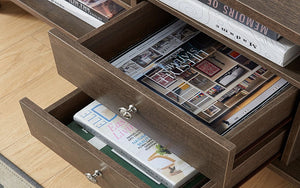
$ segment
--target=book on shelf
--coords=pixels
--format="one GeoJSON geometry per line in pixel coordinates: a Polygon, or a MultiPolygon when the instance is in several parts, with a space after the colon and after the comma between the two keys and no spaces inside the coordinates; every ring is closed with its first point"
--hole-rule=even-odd
{"type": "Polygon", "coordinates": [[[104,24],[104,22],[99,20],[83,11],[72,5],[66,1],[64,0],[47,0],[62,9],[66,11],[76,17],[80,19],[90,25],[96,28],[99,27],[104,24]]]}
{"type": "Polygon", "coordinates": [[[163,3],[173,8],[191,18],[232,40],[269,60],[276,64],[281,66],[285,66],[298,56],[300,52],[300,47],[294,44],[286,39],[282,37],[277,41],[273,40],[270,38],[250,28],[214,9],[203,3],[198,0],[158,0],[163,3]]]}
{"type": "MultiPolygon", "coordinates": [[[[167,187],[157,181],[144,171],[132,162],[119,153],[117,152],[111,147],[98,138],[87,131],[82,127],[74,121],[73,121],[67,125],[74,132],[87,141],[96,148],[116,162],[124,168],[133,174],[140,179],[145,183],[151,187],[156,188],[165,188],[167,187]]],[[[188,188],[193,187],[197,185],[202,185],[208,182],[210,180],[204,176],[200,173],[198,173],[184,184],[181,188],[188,188]]]]}
{"type": "Polygon", "coordinates": [[[281,36],[277,33],[271,30],[267,27],[261,24],[255,20],[241,13],[217,0],[197,0],[205,4],[227,16],[235,20],[252,29],[274,40],[278,40],[280,37],[281,36]]]}
{"type": "Polygon", "coordinates": [[[101,21],[106,22],[107,22],[112,18],[117,15],[125,9],[113,1],[111,0],[64,0],[70,3],[72,5],[76,7],[90,15],[101,21]]]}
{"type": "Polygon", "coordinates": [[[287,81],[276,76],[266,69],[262,67],[235,51],[227,47],[195,29],[182,21],[178,20],[164,28],[114,59],[110,63],[118,68],[153,91],[205,124],[220,134],[225,134],[278,93],[288,84],[287,81]]]}
{"type": "Polygon", "coordinates": [[[193,167],[192,167],[152,139],[112,112],[97,101],[94,101],[74,115],[74,120],[89,132],[97,137],[115,150],[127,159],[131,161],[153,178],[167,187],[178,187],[182,185],[198,173],[193,167]]]}

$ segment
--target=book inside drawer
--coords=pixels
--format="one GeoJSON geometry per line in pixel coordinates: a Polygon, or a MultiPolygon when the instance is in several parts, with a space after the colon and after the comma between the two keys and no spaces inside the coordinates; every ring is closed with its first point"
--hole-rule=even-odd
{"type": "MultiPolygon", "coordinates": [[[[146,2],[142,2],[128,11],[122,16],[98,29],[90,35],[78,41],[72,40],[55,30],[50,31],[50,38],[59,74],[71,82],[93,98],[99,101],[116,114],[119,108],[134,104],[138,110],[129,121],[134,126],[162,144],[166,146],[175,154],[211,178],[223,181],[232,167],[236,148],[241,151],[255,140],[261,136],[275,125],[271,123],[267,125],[264,131],[255,131],[260,124],[256,117],[260,116],[260,121],[264,118],[269,118],[279,104],[284,106],[286,100],[288,103],[288,108],[292,106],[298,89],[293,87],[276,97],[277,103],[267,103],[264,108],[255,109],[257,113],[247,116],[247,120],[252,123],[242,123],[243,127],[248,127],[250,128],[237,130],[238,126],[227,133],[225,137],[218,134],[209,127],[176,105],[166,98],[152,91],[145,85],[134,80],[117,68],[110,64],[110,61],[150,35],[174,20],[174,17],[155,6],[146,2]],[[242,135],[248,131],[252,133],[253,141],[242,135]],[[230,141],[236,139],[238,148],[230,141]],[[239,141],[244,144],[239,145],[239,141]]],[[[271,72],[267,71],[255,63],[248,61],[248,65],[235,64],[232,68],[238,66],[245,70],[245,78],[239,80],[238,84],[255,74],[253,77],[257,77],[253,83],[254,87],[250,87],[254,91],[258,91],[265,87],[256,83],[264,83],[260,76],[254,76],[261,74],[265,81],[268,83],[279,81],[276,77],[268,82],[266,80],[273,77],[271,72]]],[[[273,123],[280,122],[290,115],[290,112],[278,114],[273,123]]],[[[219,51],[213,49],[212,53],[216,53],[227,60],[231,58],[219,51]]],[[[241,57],[238,52],[233,51],[230,56],[241,57]]],[[[216,110],[211,109],[206,112],[212,111],[216,113],[220,111],[216,105],[216,110]]],[[[218,71],[220,77],[227,72],[218,71]]],[[[212,89],[213,85],[207,89],[212,89]]],[[[208,78],[205,74],[203,77],[208,78]]],[[[224,48],[225,51],[229,49],[224,48]]]]}
{"type": "MultiPolygon", "coordinates": [[[[97,183],[102,187],[150,187],[165,188],[165,186],[157,183],[158,182],[143,173],[134,166],[117,154],[107,145],[83,129],[73,121],[73,115],[82,108],[90,103],[92,99],[82,92],[78,90],[76,90],[47,108],[43,110],[26,98],[20,101],[21,105],[32,135],[38,139],[55,152],[66,160],[83,173],[91,173],[95,170],[101,170],[102,176],[97,178],[97,183]]],[[[200,174],[197,174],[184,184],[183,187],[188,187],[201,186],[205,184],[209,181],[206,177],[200,174]]]]}
{"type": "MultiPolygon", "coordinates": [[[[293,103],[296,99],[297,90],[294,86],[287,95],[280,93],[287,88],[288,82],[274,74],[270,71],[235,51],[218,42],[182,21],[174,20],[162,11],[156,8],[151,8],[161,13],[160,17],[147,19],[149,13],[144,11],[137,16],[141,19],[154,20],[156,24],[149,28],[150,23],[143,23],[139,20],[133,19],[138,14],[133,14],[123,19],[118,23],[105,28],[81,43],[85,47],[135,80],[174,105],[174,107],[180,109],[209,127],[219,134],[229,138],[236,136],[242,137],[241,128],[233,130],[240,122],[242,127],[252,127],[252,130],[256,129],[261,118],[250,116],[257,110],[261,117],[270,117],[270,121],[265,123],[259,134],[252,136],[252,141],[247,140],[249,144],[291,114],[293,107],[293,103]],[[269,112],[275,109],[274,104],[281,110],[277,110],[276,114],[269,112]],[[280,95],[272,106],[269,101],[280,95]],[[123,37],[124,33],[128,34],[128,38],[123,37]],[[130,22],[130,26],[124,24],[130,22]],[[99,45],[104,43],[109,45],[99,45]]],[[[240,143],[236,143],[239,151],[246,146],[239,147],[240,143]]]]}
{"type": "Polygon", "coordinates": [[[235,146],[225,139],[220,136],[198,121],[176,107],[141,84],[140,84],[110,64],[107,60],[115,56],[121,52],[171,21],[174,17],[151,4],[146,2],[142,2],[126,12],[123,17],[116,18],[114,22],[107,23],[89,37],[96,40],[87,40],[91,48],[86,46],[84,41],[75,41],[54,29],[50,31],[50,40],[57,67],[58,73],[78,87],[94,99],[96,99],[113,112],[118,114],[118,108],[134,104],[138,110],[128,122],[161,144],[165,146],[176,155],[200,171],[208,177],[223,184],[233,163],[235,146]],[[100,43],[102,49],[101,54],[93,52],[92,47],[98,49],[100,43]]]}

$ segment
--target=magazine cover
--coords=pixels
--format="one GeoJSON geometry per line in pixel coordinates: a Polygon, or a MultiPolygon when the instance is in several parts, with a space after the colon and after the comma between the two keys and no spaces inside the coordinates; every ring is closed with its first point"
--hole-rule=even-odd
{"type": "Polygon", "coordinates": [[[102,15],[108,20],[110,19],[125,9],[113,1],[111,0],[71,0],[73,1],[77,1],[80,3],[82,3],[91,9],[90,11],[96,15],[96,13],[98,13],[102,15]]]}
{"type": "Polygon", "coordinates": [[[204,34],[198,32],[193,28],[182,21],[177,21],[145,42],[130,50],[124,55],[112,62],[113,65],[159,94],[197,119],[203,122],[220,134],[224,134],[243,119],[260,106],[274,94],[287,84],[285,80],[281,82],[271,82],[272,79],[279,80],[272,73],[235,51],[221,44],[204,34]],[[235,112],[247,103],[251,103],[251,107],[247,108],[247,113],[236,115],[232,112],[235,112]],[[268,90],[266,94],[261,89],[266,83],[269,88],[274,84],[276,84],[275,90],[268,90]],[[140,56],[144,57],[143,63],[135,60],[140,56]],[[146,59],[144,56],[145,51],[151,52],[146,59]],[[229,121],[230,115],[235,115],[234,121],[229,121]],[[252,96],[261,97],[255,101],[252,96]]]}
{"type": "Polygon", "coordinates": [[[198,172],[195,169],[172,153],[155,141],[150,138],[142,132],[140,131],[98,102],[94,101],[74,115],[74,120],[84,128],[110,146],[123,156],[134,163],[152,177],[163,184],[168,187],[178,187],[183,184],[191,178],[198,172]]]}

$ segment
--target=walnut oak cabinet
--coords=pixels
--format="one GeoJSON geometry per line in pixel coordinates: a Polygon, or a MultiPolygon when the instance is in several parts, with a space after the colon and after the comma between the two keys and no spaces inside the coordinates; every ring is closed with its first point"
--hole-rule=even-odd
{"type": "MultiPolygon", "coordinates": [[[[130,0],[113,0],[126,8],[124,12],[99,28],[94,28],[45,0],[38,1],[28,0],[11,0],[16,4],[55,27],[49,33],[50,39],[58,73],[79,88],[47,108],[42,109],[27,98],[22,99],[20,103],[32,135],[54,151],[83,173],[89,173],[93,174],[95,170],[101,171],[102,176],[94,177],[96,183],[103,187],[147,187],[148,185],[69,129],[66,125],[71,122],[73,114],[95,99],[99,101],[117,114],[120,107],[127,107],[133,103],[139,111],[128,121],[157,141],[201,172],[209,179],[198,186],[207,187],[231,187],[238,184],[257,170],[275,160],[270,167],[297,182],[298,174],[289,172],[289,164],[299,164],[297,158],[299,154],[300,111],[299,106],[300,70],[299,57],[287,67],[282,68],[236,43],[164,4],[157,0],[142,1],[130,0]],[[291,83],[289,87],[226,134],[221,136],[209,128],[120,71],[108,62],[112,58],[168,23],[175,17],[180,18],[201,31],[221,42],[282,77],[291,83]]],[[[299,13],[300,3],[296,0],[289,0],[296,5],[290,8],[287,2],[251,0],[221,0],[226,4],[253,18],[269,27],[296,44],[300,44],[300,32],[299,13]],[[288,13],[295,13],[286,15],[286,11],[279,11],[267,9],[268,5],[280,9],[289,7],[288,13]],[[287,15],[287,19],[281,18],[287,15]]]]}

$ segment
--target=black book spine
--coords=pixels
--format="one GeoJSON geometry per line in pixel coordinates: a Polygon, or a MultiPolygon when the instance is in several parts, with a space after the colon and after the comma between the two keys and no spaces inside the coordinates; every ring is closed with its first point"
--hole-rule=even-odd
{"type": "Polygon", "coordinates": [[[108,22],[109,20],[106,16],[99,13],[93,9],[84,4],[77,0],[64,0],[76,7],[90,15],[103,22],[108,22]]]}
{"type": "Polygon", "coordinates": [[[222,3],[217,0],[197,0],[218,11],[227,16],[235,20],[252,29],[274,40],[278,40],[280,36],[279,34],[271,30],[267,27],[254,20],[230,7],[222,3]]]}

